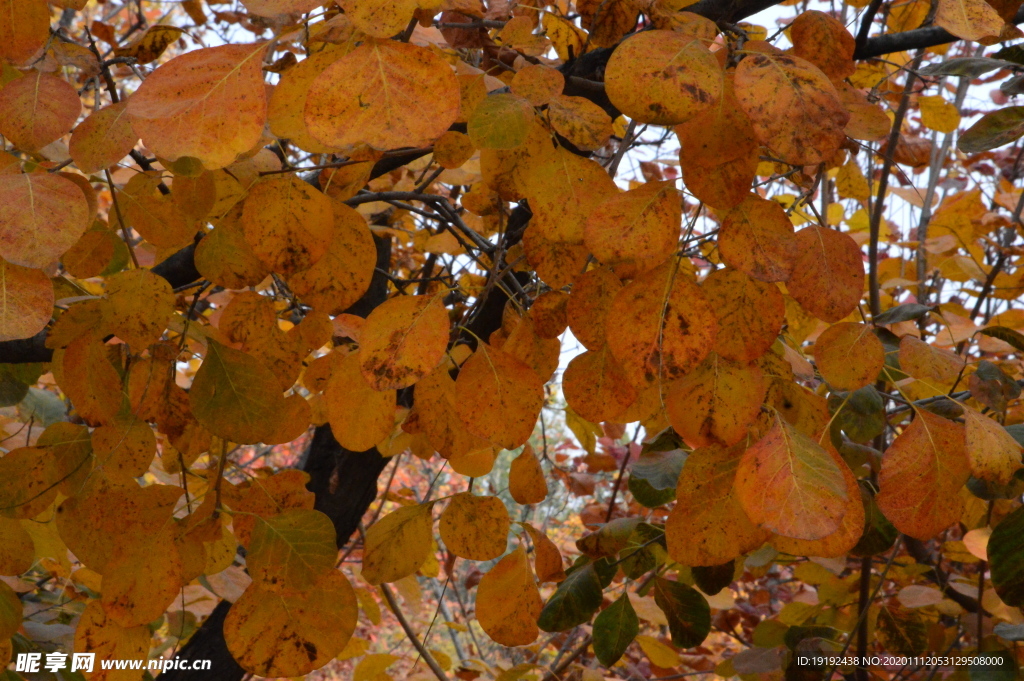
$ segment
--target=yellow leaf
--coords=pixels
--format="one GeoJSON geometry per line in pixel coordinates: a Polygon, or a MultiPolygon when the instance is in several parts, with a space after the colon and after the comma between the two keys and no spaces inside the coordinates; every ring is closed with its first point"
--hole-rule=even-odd
{"type": "Polygon", "coordinates": [[[90,212],[86,197],[77,185],[64,177],[48,173],[0,174],[0,205],[6,207],[0,213],[0,247],[7,262],[28,267],[42,268],[50,264],[75,244],[89,226],[90,212]]]}
{"type": "Polygon", "coordinates": [[[388,654],[373,654],[367,656],[359,662],[353,672],[352,681],[376,681],[377,677],[382,674],[393,664],[402,658],[388,654]]]}
{"type": "Polygon", "coordinates": [[[810,62],[793,55],[754,53],[746,56],[737,67],[735,79],[736,96],[741,107],[750,119],[758,139],[773,150],[784,161],[795,164],[815,164],[830,158],[845,140],[844,129],[850,116],[840,101],[838,93],[826,75],[810,62]]]}
{"type": "Polygon", "coordinates": [[[885,360],[885,349],[868,325],[857,323],[839,323],[831,326],[820,335],[813,346],[813,351],[817,366],[823,378],[834,388],[840,390],[855,390],[874,382],[882,368],[885,360]]]}
{"type": "Polygon", "coordinates": [[[637,33],[623,41],[615,50],[606,67],[605,84],[609,99],[625,115],[640,122],[662,125],[672,125],[684,122],[712,106],[721,95],[721,68],[717,60],[698,37],[675,31],[655,30],[637,33]]]}
{"type": "Polygon", "coordinates": [[[534,117],[532,108],[527,100],[512,94],[502,93],[489,96],[479,103],[469,117],[467,124],[467,133],[474,146],[481,149],[497,149],[502,150],[513,149],[525,143],[529,133],[530,124],[534,117]]]}
{"type": "Polygon", "coordinates": [[[605,146],[612,134],[612,121],[608,114],[600,107],[584,97],[556,95],[548,103],[548,118],[554,130],[570,141],[576,147],[583,150],[595,150],[605,146]]]}
{"type": "Polygon", "coordinates": [[[1021,447],[1013,437],[997,422],[971,409],[965,408],[965,434],[966,451],[973,477],[1005,485],[1009,484],[1022,464],[1021,447]]]}
{"type": "Polygon", "coordinates": [[[354,592],[347,579],[339,571],[331,570],[321,576],[317,583],[305,590],[287,589],[280,591],[262,590],[255,581],[232,606],[224,623],[224,637],[229,651],[244,669],[260,676],[302,676],[325,665],[345,648],[357,624],[358,606],[354,592]]]}
{"type": "Polygon", "coordinates": [[[828,536],[838,529],[847,507],[848,495],[842,464],[834,460],[828,452],[814,440],[791,426],[776,415],[773,425],[766,435],[745,452],[738,468],[735,486],[741,506],[753,522],[780,535],[801,539],[813,540],[828,536]]]}
{"type": "Polygon", "coordinates": [[[376,38],[386,39],[401,33],[410,22],[415,11],[421,3],[417,0],[343,0],[341,4],[345,12],[357,29],[376,38]]]}
{"type": "Polygon", "coordinates": [[[0,517],[0,575],[18,575],[28,571],[32,566],[35,554],[33,539],[23,527],[18,520],[0,517]]]}
{"type": "Polygon", "coordinates": [[[953,523],[959,521],[963,511],[963,501],[958,493],[970,475],[970,465],[965,449],[965,427],[923,410],[918,410],[912,423],[906,427],[885,452],[878,480],[879,492],[875,499],[879,509],[901,532],[922,540],[930,539],[953,523]]]}
{"type": "Polygon", "coordinates": [[[402,507],[384,516],[367,530],[366,534],[362,572],[363,578],[372,585],[396,581],[417,571],[426,559],[431,546],[432,528],[431,503],[402,507]]]}
{"type": "Polygon", "coordinates": [[[454,121],[459,111],[459,85],[448,63],[425,48],[389,40],[385,41],[368,41],[326,68],[310,87],[306,107],[306,123],[311,136],[324,144],[337,147],[363,143],[379,149],[425,146],[442,135],[454,121]]]}
{"type": "Polygon", "coordinates": [[[564,76],[556,69],[540,64],[528,64],[517,72],[513,79],[511,87],[513,93],[528,100],[534,106],[542,106],[548,103],[553,98],[561,94],[565,85],[564,76]]]}
{"type": "Polygon", "coordinates": [[[112,670],[103,671],[101,661],[132,659],[148,659],[151,635],[149,628],[145,624],[128,627],[122,627],[108,617],[98,600],[93,600],[87,604],[75,631],[74,642],[74,652],[95,653],[97,660],[94,665],[95,672],[89,678],[105,681],[134,681],[139,677],[138,673],[125,670],[112,670]]]}
{"type": "Polygon", "coordinates": [[[79,416],[88,422],[100,424],[111,422],[120,410],[123,397],[121,377],[110,353],[111,346],[107,346],[97,339],[90,336],[83,336],[67,346],[60,362],[62,371],[57,383],[72,401],[79,416]]]}
{"type": "Polygon", "coordinates": [[[607,265],[636,260],[638,267],[645,269],[657,265],[673,253],[679,238],[682,213],[681,197],[673,182],[650,182],[634,190],[614,195],[604,201],[588,217],[584,231],[584,242],[598,260],[607,265]]]}
{"type": "Polygon", "coordinates": [[[983,0],[938,0],[938,6],[934,19],[935,23],[959,38],[966,40],[977,41],[983,38],[1000,36],[1004,22],[997,11],[988,3],[983,0]]]}
{"type": "Polygon", "coordinates": [[[287,275],[309,269],[325,256],[335,236],[333,201],[328,197],[294,175],[284,175],[260,182],[252,188],[244,203],[242,222],[245,238],[253,252],[268,269],[287,275]]]}
{"type": "Polygon", "coordinates": [[[369,450],[387,437],[393,430],[396,404],[394,390],[376,391],[368,384],[360,371],[361,351],[344,356],[335,351],[331,376],[324,390],[329,422],[336,439],[345,448],[358,452],[369,450]]]}
{"type": "Polygon", "coordinates": [[[130,57],[136,59],[138,64],[148,64],[158,59],[168,47],[179,39],[184,32],[182,28],[176,26],[157,24],[150,27],[127,45],[114,48],[114,54],[118,57],[130,57]]]}
{"type": "Polygon", "coordinates": [[[507,510],[499,498],[490,496],[475,496],[469,493],[460,493],[452,497],[439,519],[439,534],[446,547],[455,555],[464,558],[481,561],[494,559],[505,552],[510,522],[507,510]]]}
{"type": "Polygon", "coordinates": [[[711,108],[675,127],[681,149],[680,158],[688,164],[703,167],[711,167],[748,156],[758,146],[751,123],[736,101],[732,72],[722,72],[722,94],[711,108]]]}
{"type": "Polygon", "coordinates": [[[242,4],[253,14],[264,17],[273,17],[278,15],[296,13],[304,13],[309,12],[321,6],[323,0],[246,0],[242,4]]]}
{"type": "Polygon", "coordinates": [[[669,421],[677,433],[691,446],[700,447],[716,444],[731,445],[746,438],[748,429],[759,415],[768,385],[758,365],[737,363],[722,358],[711,352],[699,366],[672,384],[665,401],[669,421]]]}
{"type": "Polygon", "coordinates": [[[520,546],[500,560],[480,581],[476,598],[476,615],[480,625],[490,638],[501,645],[510,646],[528,645],[536,640],[539,630],[536,623],[543,606],[525,550],[520,546]]]}
{"type": "Polygon", "coordinates": [[[449,322],[447,312],[440,296],[398,296],[388,300],[373,310],[367,318],[360,337],[360,369],[368,384],[375,390],[400,389],[414,384],[439,365],[444,356],[449,337],[449,322]]]}
{"type": "Polygon", "coordinates": [[[509,492],[517,503],[525,505],[539,503],[545,499],[548,493],[547,482],[540,464],[531,446],[527,444],[519,455],[511,462],[509,474],[509,492]]]}
{"type": "Polygon", "coordinates": [[[107,279],[107,296],[110,303],[105,307],[104,321],[115,334],[129,345],[134,352],[140,352],[154,342],[158,341],[174,311],[174,294],[167,280],[145,269],[134,269],[116,274],[107,279]]]}
{"type": "Polygon", "coordinates": [[[158,67],[128,100],[128,114],[134,130],[150,150],[160,157],[172,161],[185,156],[199,159],[207,169],[218,169],[232,164],[238,155],[250,150],[258,143],[266,121],[266,94],[261,66],[267,42],[251,44],[235,44],[199,49],[176,57],[158,67]]]}
{"type": "Polygon", "coordinates": [[[447,366],[443,364],[416,383],[416,397],[413,409],[406,421],[406,425],[414,420],[422,430],[429,442],[442,456],[451,460],[457,459],[469,453],[485,449],[489,446],[487,441],[470,433],[457,414],[456,405],[455,382],[449,375],[447,366]]]}
{"type": "Polygon", "coordinates": [[[667,644],[653,637],[645,635],[637,635],[636,641],[652,664],[662,668],[670,669],[679,665],[681,661],[678,653],[671,647],[667,644]]]}
{"type": "Polygon", "coordinates": [[[289,139],[291,143],[306,151],[313,153],[327,153],[333,151],[332,147],[322,144],[313,138],[306,127],[305,110],[310,84],[331,64],[346,54],[348,50],[331,46],[326,49],[312,54],[292,68],[283,73],[280,80],[270,97],[268,105],[268,121],[272,133],[278,137],[289,139]]]}
{"type": "Polygon", "coordinates": [[[195,376],[189,394],[190,404],[197,420],[213,434],[238,443],[258,443],[274,431],[283,402],[280,386],[272,372],[250,355],[223,345],[210,338],[206,357],[195,376]]]}
{"type": "Polygon", "coordinates": [[[711,566],[720,565],[759,547],[769,537],[769,532],[751,522],[739,502],[738,492],[733,487],[742,451],[742,445],[725,448],[717,446],[699,449],[690,454],[678,482],[676,494],[677,501],[666,522],[667,549],[670,557],[681,564],[695,566],[711,566]]]}
{"type": "Polygon", "coordinates": [[[961,117],[957,107],[953,104],[947,101],[940,95],[934,96],[919,96],[918,101],[921,113],[922,123],[928,128],[944,133],[953,133],[959,126],[961,117]]]}

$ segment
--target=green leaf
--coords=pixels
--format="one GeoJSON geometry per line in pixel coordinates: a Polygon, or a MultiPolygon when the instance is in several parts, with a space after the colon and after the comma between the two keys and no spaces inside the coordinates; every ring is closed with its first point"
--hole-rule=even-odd
{"type": "Polygon", "coordinates": [[[884,431],[887,423],[885,418],[884,403],[881,396],[873,386],[869,385],[850,393],[836,392],[831,393],[828,398],[828,408],[836,415],[831,427],[840,429],[854,442],[863,444],[868,442],[884,431]]]}
{"type": "Polygon", "coordinates": [[[224,346],[211,339],[208,343],[208,352],[193,381],[189,394],[190,401],[195,417],[207,430],[227,440],[242,444],[258,443],[272,434],[283,411],[283,399],[279,381],[266,365],[247,353],[224,346]]]}
{"type": "Polygon", "coordinates": [[[1015,47],[1010,47],[995,53],[994,58],[984,57],[969,57],[953,58],[940,63],[933,64],[921,69],[920,74],[930,76],[957,76],[975,78],[989,71],[1006,68],[1012,68],[1023,62],[1003,61],[1002,55],[1015,47]]]}
{"type": "Polygon", "coordinates": [[[988,554],[991,572],[991,579],[997,593],[1004,602],[1012,607],[1024,607],[1024,507],[1020,507],[1004,518],[994,529],[988,543],[988,554]]]}
{"type": "Polygon", "coordinates": [[[467,130],[469,136],[475,146],[482,149],[510,149],[520,146],[526,141],[529,121],[532,116],[530,105],[526,100],[511,94],[505,93],[485,97],[471,114],[468,121],[467,130]]]}
{"type": "MultiPolygon", "coordinates": [[[[677,447],[669,450],[645,449],[631,467],[630,476],[627,484],[630,491],[638,502],[648,508],[655,508],[671,501],[675,498],[675,487],[688,453],[677,447]]],[[[667,441],[665,446],[672,446],[667,441]]]]}
{"type": "Polygon", "coordinates": [[[993,149],[1009,143],[1024,135],[1024,107],[1018,106],[1012,106],[988,113],[979,120],[960,136],[957,146],[966,153],[977,153],[993,149]]]}
{"type": "Polygon", "coordinates": [[[864,557],[876,555],[887,551],[895,542],[898,532],[888,519],[882,514],[874,500],[873,493],[864,489],[868,486],[862,483],[861,493],[865,509],[865,529],[859,541],[850,552],[852,555],[864,557]]]}
{"type": "Polygon", "coordinates": [[[593,630],[593,645],[595,654],[600,663],[606,667],[610,667],[621,658],[627,648],[639,632],[639,619],[630,602],[627,594],[623,593],[613,604],[601,612],[594,621],[593,630]]]}
{"type": "Polygon", "coordinates": [[[620,565],[625,575],[632,579],[637,579],[658,566],[665,556],[665,536],[664,529],[647,523],[640,523],[621,552],[620,565]]]}
{"type": "Polygon", "coordinates": [[[336,530],[329,517],[320,512],[310,509],[291,509],[267,519],[257,518],[246,558],[246,565],[251,576],[267,586],[281,584],[296,588],[307,588],[312,586],[322,574],[333,569],[337,556],[336,530]]]}
{"type": "Polygon", "coordinates": [[[1024,46],[1019,44],[1005,47],[1001,49],[992,55],[992,58],[996,59],[1005,60],[1018,64],[1024,64],[1024,46]]]}
{"type": "Polygon", "coordinates": [[[878,326],[919,319],[932,310],[931,307],[917,303],[908,303],[896,306],[885,311],[874,317],[873,323],[878,326]]]}
{"type": "Polygon", "coordinates": [[[1024,335],[1010,328],[1001,326],[993,326],[980,330],[980,333],[1003,341],[1009,344],[1017,350],[1024,351],[1024,335]]]}
{"type": "Polygon", "coordinates": [[[713,596],[732,583],[735,572],[735,560],[730,560],[729,562],[715,566],[693,566],[691,570],[696,584],[704,594],[713,596]]]}
{"type": "Polygon", "coordinates": [[[561,582],[542,610],[537,623],[540,629],[549,632],[565,631],[573,627],[587,622],[602,604],[602,590],[598,575],[591,562],[568,573],[567,578],[561,582]]]}
{"type": "Polygon", "coordinates": [[[672,642],[680,648],[689,648],[697,646],[704,641],[710,631],[711,625],[710,607],[706,599],[697,591],[691,587],[681,583],[667,580],[659,577],[655,581],[654,586],[655,602],[664,613],[668,621],[672,642]]]}

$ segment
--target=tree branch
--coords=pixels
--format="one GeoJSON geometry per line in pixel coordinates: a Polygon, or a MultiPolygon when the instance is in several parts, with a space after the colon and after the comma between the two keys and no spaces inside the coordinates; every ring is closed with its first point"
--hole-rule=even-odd
{"type": "Polygon", "coordinates": [[[388,603],[392,612],[399,622],[402,628],[413,645],[437,678],[441,681],[449,681],[448,677],[437,662],[426,648],[420,641],[402,612],[397,603],[394,596],[386,583],[382,583],[379,587],[381,591],[388,603]]]}

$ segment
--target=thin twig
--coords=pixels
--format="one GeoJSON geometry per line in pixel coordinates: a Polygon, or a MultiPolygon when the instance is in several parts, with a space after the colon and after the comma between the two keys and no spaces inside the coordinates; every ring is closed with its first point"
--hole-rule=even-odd
{"type": "Polygon", "coordinates": [[[393,613],[413,645],[422,657],[436,677],[441,681],[449,681],[448,677],[428,650],[423,646],[399,607],[393,594],[386,583],[382,583],[379,587],[381,591],[388,603],[393,613]]]}

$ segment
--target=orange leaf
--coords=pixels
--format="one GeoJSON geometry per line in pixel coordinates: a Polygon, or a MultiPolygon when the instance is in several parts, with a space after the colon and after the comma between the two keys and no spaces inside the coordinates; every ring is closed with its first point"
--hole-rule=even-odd
{"type": "Polygon", "coordinates": [[[82,191],[75,183],[61,176],[47,173],[37,174],[0,174],[0,205],[6,207],[0,213],[0,249],[5,260],[13,264],[41,268],[50,264],[75,244],[88,227],[90,214],[88,203],[82,191]]]}
{"type": "Polygon", "coordinates": [[[792,224],[782,207],[777,202],[764,199],[755,194],[748,194],[741,204],[734,208],[723,217],[719,237],[719,246],[724,262],[757,280],[769,282],[786,281],[791,276],[796,250],[796,243],[792,224]]]}
{"type": "Polygon", "coordinates": [[[699,449],[690,454],[679,478],[676,490],[676,503],[668,517],[665,528],[668,553],[672,559],[684,565],[697,566],[711,566],[720,565],[759,547],[771,534],[750,521],[740,504],[734,482],[742,451],[741,445],[727,448],[717,446],[699,449]]]}
{"type": "Polygon", "coordinates": [[[394,427],[396,402],[394,390],[376,391],[368,384],[360,371],[361,355],[360,351],[344,356],[335,351],[331,376],[324,391],[329,421],[336,439],[344,448],[358,452],[369,450],[388,436],[394,427]]]}
{"type": "Polygon", "coordinates": [[[970,475],[970,464],[966,453],[964,427],[924,410],[918,410],[914,419],[885,451],[878,479],[879,491],[875,501],[883,514],[903,533],[922,540],[928,540],[960,519],[963,511],[963,502],[958,493],[970,475]]]}
{"type": "Polygon", "coordinates": [[[525,505],[540,503],[545,499],[548,493],[547,481],[540,463],[531,447],[527,444],[518,456],[511,462],[509,474],[509,492],[517,503],[525,505]]]}
{"type": "Polygon", "coordinates": [[[0,89],[0,133],[17,147],[25,151],[35,151],[58,139],[71,130],[81,110],[81,102],[74,87],[58,77],[38,71],[31,71],[27,75],[13,80],[0,89]]]}
{"type": "Polygon", "coordinates": [[[512,449],[524,443],[531,435],[544,399],[543,382],[529,367],[508,353],[480,342],[474,354],[463,364],[455,384],[458,414],[470,432],[506,449],[512,449]]]}
{"type": "Polygon", "coordinates": [[[868,325],[857,323],[839,323],[831,326],[818,337],[813,348],[818,370],[833,388],[840,390],[856,390],[875,381],[884,364],[885,358],[885,350],[868,325]]]}
{"type": "Polygon", "coordinates": [[[47,326],[53,311],[54,299],[53,286],[46,274],[40,270],[18,266],[0,259],[0,290],[4,291],[0,299],[0,341],[30,338],[47,326]]]}
{"type": "Polygon", "coordinates": [[[525,550],[520,546],[500,560],[481,580],[478,587],[476,601],[476,613],[479,624],[493,641],[506,646],[528,645],[536,639],[539,631],[536,623],[543,606],[525,550]]]}
{"type": "Polygon", "coordinates": [[[294,175],[285,175],[258,183],[251,190],[243,205],[242,222],[245,238],[253,252],[268,269],[288,275],[309,269],[325,256],[335,235],[333,200],[294,175]]]}
{"type": "Polygon", "coordinates": [[[935,347],[908,334],[900,340],[899,357],[900,369],[909,375],[944,390],[951,387],[965,367],[965,360],[957,354],[949,350],[935,347]]]}
{"type": "Polygon", "coordinates": [[[262,59],[267,42],[251,44],[232,44],[200,49],[176,57],[158,67],[128,100],[128,113],[134,130],[157,156],[172,161],[185,156],[199,159],[207,169],[217,169],[232,164],[238,155],[250,150],[258,143],[266,120],[266,91],[263,80],[262,59]]]}
{"type": "Polygon", "coordinates": [[[50,16],[48,4],[29,0],[1,0],[0,5],[0,15],[6,18],[0,24],[0,60],[9,61],[16,65],[22,64],[35,54],[46,42],[49,35],[50,16]]]}
{"type": "Polygon", "coordinates": [[[526,522],[520,523],[526,530],[529,535],[534,547],[534,569],[539,582],[561,582],[566,576],[563,565],[563,560],[561,554],[553,542],[549,539],[545,533],[526,522]]]}
{"type": "Polygon", "coordinates": [[[634,387],[643,387],[652,382],[665,383],[686,374],[698,365],[712,348],[717,328],[716,318],[701,289],[686,272],[679,272],[675,258],[666,263],[637,277],[616,294],[606,320],[607,345],[634,387]]]}
{"type": "Polygon", "coordinates": [[[848,501],[847,487],[842,468],[823,447],[803,433],[795,429],[776,415],[773,425],[766,435],[744,453],[737,473],[736,490],[741,504],[752,521],[778,534],[799,539],[819,539],[834,533],[840,526],[848,501]]]}
{"type": "Polygon", "coordinates": [[[814,64],[833,81],[841,81],[856,71],[853,57],[856,45],[853,37],[841,22],[827,13],[809,9],[800,14],[789,26],[789,35],[794,46],[793,54],[814,64]]]}
{"type": "Polygon", "coordinates": [[[106,291],[109,303],[104,310],[104,321],[115,334],[124,341],[136,352],[140,352],[154,342],[158,341],[174,311],[175,297],[168,281],[149,270],[137,269],[121,272],[108,278],[106,291]]]}
{"type": "Polygon", "coordinates": [[[975,477],[1004,485],[1008,485],[1022,464],[1021,447],[1001,424],[969,408],[965,412],[966,451],[972,473],[975,477]]]}
{"type": "Polygon", "coordinates": [[[712,352],[698,367],[673,383],[665,400],[669,421],[675,430],[690,445],[700,447],[715,444],[731,445],[745,438],[749,427],[758,416],[767,390],[767,383],[759,366],[731,362],[712,352]]]}
{"type": "Polygon", "coordinates": [[[95,111],[79,124],[72,133],[69,145],[69,152],[79,169],[85,173],[93,173],[117,163],[131,151],[138,139],[131,127],[126,113],[127,103],[121,102],[95,111]]]}
{"type": "Polygon", "coordinates": [[[590,270],[581,276],[574,285],[566,307],[566,314],[569,328],[578,341],[591,351],[599,351],[605,346],[606,336],[606,318],[616,295],[622,288],[622,284],[609,267],[599,267],[590,270]]]}
{"type": "Polygon", "coordinates": [[[830,158],[845,140],[844,128],[850,117],[828,77],[809,61],[787,54],[754,53],[746,56],[736,69],[735,82],[737,100],[750,119],[758,139],[776,152],[783,161],[798,165],[819,163],[830,158]]]}
{"type": "Polygon", "coordinates": [[[718,324],[718,331],[715,342],[715,351],[724,358],[739,361],[752,361],[764,355],[776,340],[785,320],[785,305],[783,297],[777,286],[756,280],[737,270],[726,268],[713,271],[702,283],[702,288],[715,314],[718,324]]]}
{"type": "Polygon", "coordinates": [[[967,40],[976,41],[989,37],[999,37],[1005,24],[997,11],[987,2],[983,0],[938,0],[937,10],[934,19],[935,23],[959,38],[967,40]]]}
{"type": "Polygon", "coordinates": [[[848,235],[826,227],[812,226],[802,230],[796,234],[794,245],[796,256],[793,262],[793,272],[787,283],[788,292],[806,310],[823,321],[833,323],[841,320],[856,309],[864,289],[864,266],[861,252],[855,241],[848,235]]]}
{"type": "Polygon", "coordinates": [[[613,420],[636,400],[637,392],[630,383],[624,371],[605,346],[601,350],[584,352],[571,360],[564,372],[562,379],[562,387],[566,401],[574,411],[587,420],[594,423],[600,423],[607,420],[613,420]]]}
{"type": "Polygon", "coordinates": [[[679,238],[682,213],[681,197],[673,182],[650,182],[634,190],[614,195],[602,202],[588,217],[584,231],[584,242],[598,260],[608,266],[625,261],[640,261],[637,265],[646,268],[657,265],[673,253],[679,238]]]}

